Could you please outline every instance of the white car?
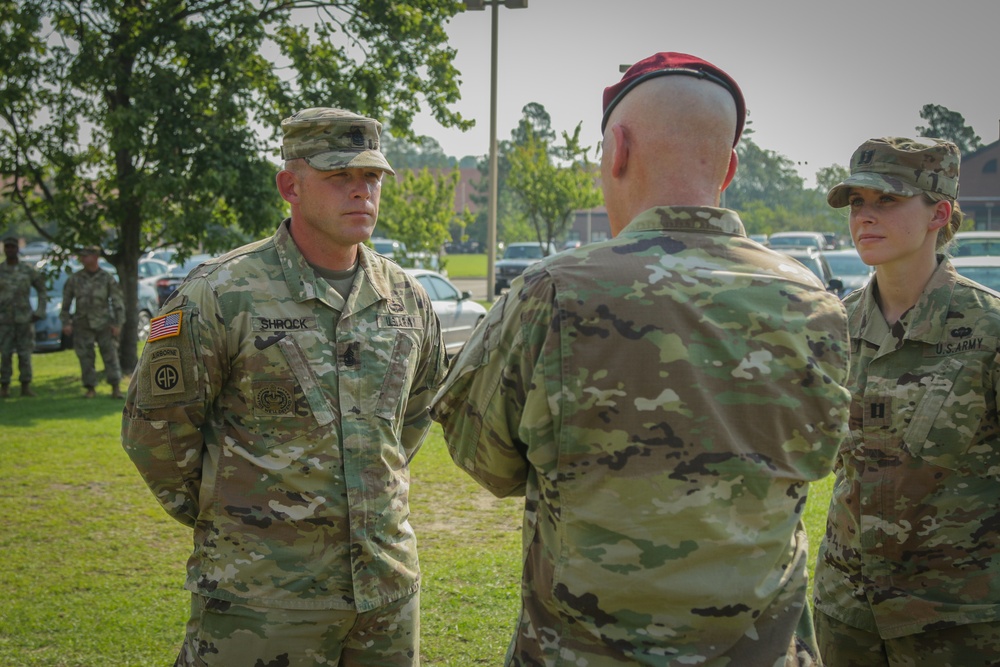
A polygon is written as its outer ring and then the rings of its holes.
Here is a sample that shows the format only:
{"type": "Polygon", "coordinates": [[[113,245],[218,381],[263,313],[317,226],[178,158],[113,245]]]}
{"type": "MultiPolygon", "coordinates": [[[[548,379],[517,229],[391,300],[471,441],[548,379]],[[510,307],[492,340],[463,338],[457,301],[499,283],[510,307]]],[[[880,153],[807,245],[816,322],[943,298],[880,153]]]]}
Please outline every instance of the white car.
{"type": "Polygon", "coordinates": [[[813,248],[817,251],[821,252],[825,250],[827,245],[827,239],[821,232],[798,231],[793,232],[780,232],[771,234],[768,241],[768,245],[774,250],[797,249],[813,248]]]}
{"type": "Polygon", "coordinates": [[[834,277],[840,279],[844,286],[841,296],[845,296],[855,290],[862,288],[870,279],[874,272],[874,268],[864,263],[854,247],[838,250],[828,251],[824,253],[834,277]]]}
{"type": "Polygon", "coordinates": [[[952,257],[950,261],[958,273],[963,276],[995,291],[1000,291],[1000,255],[986,255],[972,256],[964,256],[952,257]]]}
{"type": "Polygon", "coordinates": [[[440,321],[445,347],[449,358],[458,353],[469,339],[474,329],[485,316],[487,312],[485,307],[473,300],[469,292],[461,292],[448,280],[440,274],[428,269],[404,269],[409,274],[414,277],[427,292],[432,302],[432,306],[440,321]]]}
{"type": "Polygon", "coordinates": [[[970,231],[956,233],[950,251],[954,257],[977,256],[1000,255],[1000,231],[970,231]]]}

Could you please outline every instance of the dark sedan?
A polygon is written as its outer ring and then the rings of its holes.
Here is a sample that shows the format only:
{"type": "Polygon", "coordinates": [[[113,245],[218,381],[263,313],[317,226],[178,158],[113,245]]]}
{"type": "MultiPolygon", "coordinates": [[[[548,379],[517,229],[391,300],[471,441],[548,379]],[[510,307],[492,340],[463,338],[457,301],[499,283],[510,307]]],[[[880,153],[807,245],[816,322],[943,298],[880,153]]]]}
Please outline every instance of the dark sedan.
{"type": "Polygon", "coordinates": [[[160,307],[183,281],[191,271],[206,261],[215,257],[214,255],[206,254],[198,254],[192,256],[166,273],[160,275],[155,281],[155,285],[160,307]]]}

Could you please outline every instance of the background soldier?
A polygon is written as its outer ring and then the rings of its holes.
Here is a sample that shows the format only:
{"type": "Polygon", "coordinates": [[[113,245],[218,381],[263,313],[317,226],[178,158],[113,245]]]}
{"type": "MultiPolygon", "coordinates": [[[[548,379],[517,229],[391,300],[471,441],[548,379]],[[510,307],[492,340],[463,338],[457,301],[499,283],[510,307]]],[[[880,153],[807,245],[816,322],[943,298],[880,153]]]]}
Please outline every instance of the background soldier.
{"type": "Polygon", "coordinates": [[[48,298],[44,277],[32,267],[20,261],[18,238],[8,237],[3,240],[5,260],[0,266],[0,397],[5,398],[10,396],[9,387],[13,372],[13,354],[17,354],[22,396],[31,397],[36,395],[29,385],[33,379],[31,357],[35,342],[34,322],[44,318],[48,298]],[[35,311],[31,310],[29,298],[32,287],[37,293],[37,304],[35,311]]]}
{"type": "Polygon", "coordinates": [[[809,483],[827,475],[846,430],[849,396],[843,387],[848,353],[844,307],[805,267],[748,239],[737,213],[717,206],[737,167],[735,147],[744,124],[745,104],[737,84],[716,66],[686,54],[659,53],[632,66],[619,83],[605,90],[601,178],[613,239],[551,256],[529,268],[494,307],[454,362],[431,414],[442,422],[453,460],[497,496],[525,494],[521,615],[507,658],[508,665],[739,665],[743,667],[814,664],[817,658],[806,597],[808,557],[801,519],[809,483]]]}
{"type": "Polygon", "coordinates": [[[114,276],[99,267],[100,248],[91,246],[81,250],[77,255],[84,267],[70,276],[64,287],[61,314],[64,335],[73,335],[73,346],[80,363],[86,398],[95,398],[99,377],[95,367],[95,341],[100,351],[107,380],[112,389],[111,398],[123,398],[120,388],[121,374],[118,350],[118,337],[125,318],[124,299],[120,286],[114,276]],[[75,312],[70,312],[75,301],[75,312]]]}

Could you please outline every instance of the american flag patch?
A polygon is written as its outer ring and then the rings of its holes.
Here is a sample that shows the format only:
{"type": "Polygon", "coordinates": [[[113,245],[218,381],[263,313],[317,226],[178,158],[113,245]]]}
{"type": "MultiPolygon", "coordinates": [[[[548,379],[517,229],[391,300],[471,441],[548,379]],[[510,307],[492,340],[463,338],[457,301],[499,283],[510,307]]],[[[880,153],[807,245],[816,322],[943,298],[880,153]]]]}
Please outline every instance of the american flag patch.
{"type": "Polygon", "coordinates": [[[161,339],[179,335],[181,327],[182,311],[174,311],[173,312],[154,318],[150,323],[150,329],[147,342],[152,342],[161,339]]]}

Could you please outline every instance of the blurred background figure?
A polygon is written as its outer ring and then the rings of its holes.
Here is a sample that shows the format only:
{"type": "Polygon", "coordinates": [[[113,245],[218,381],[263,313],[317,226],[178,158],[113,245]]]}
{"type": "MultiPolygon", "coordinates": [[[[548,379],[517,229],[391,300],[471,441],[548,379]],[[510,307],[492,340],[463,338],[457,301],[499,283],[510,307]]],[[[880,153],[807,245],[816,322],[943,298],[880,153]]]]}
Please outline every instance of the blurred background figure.
{"type": "Polygon", "coordinates": [[[44,317],[47,301],[47,292],[43,276],[27,263],[20,261],[19,252],[19,240],[15,237],[5,237],[3,241],[5,260],[0,266],[0,398],[10,397],[10,386],[13,375],[13,356],[17,354],[19,379],[21,384],[21,396],[32,397],[37,396],[30,386],[33,378],[31,357],[35,342],[34,323],[44,317]],[[30,289],[36,290],[37,304],[33,311],[30,305],[30,289]]]}

